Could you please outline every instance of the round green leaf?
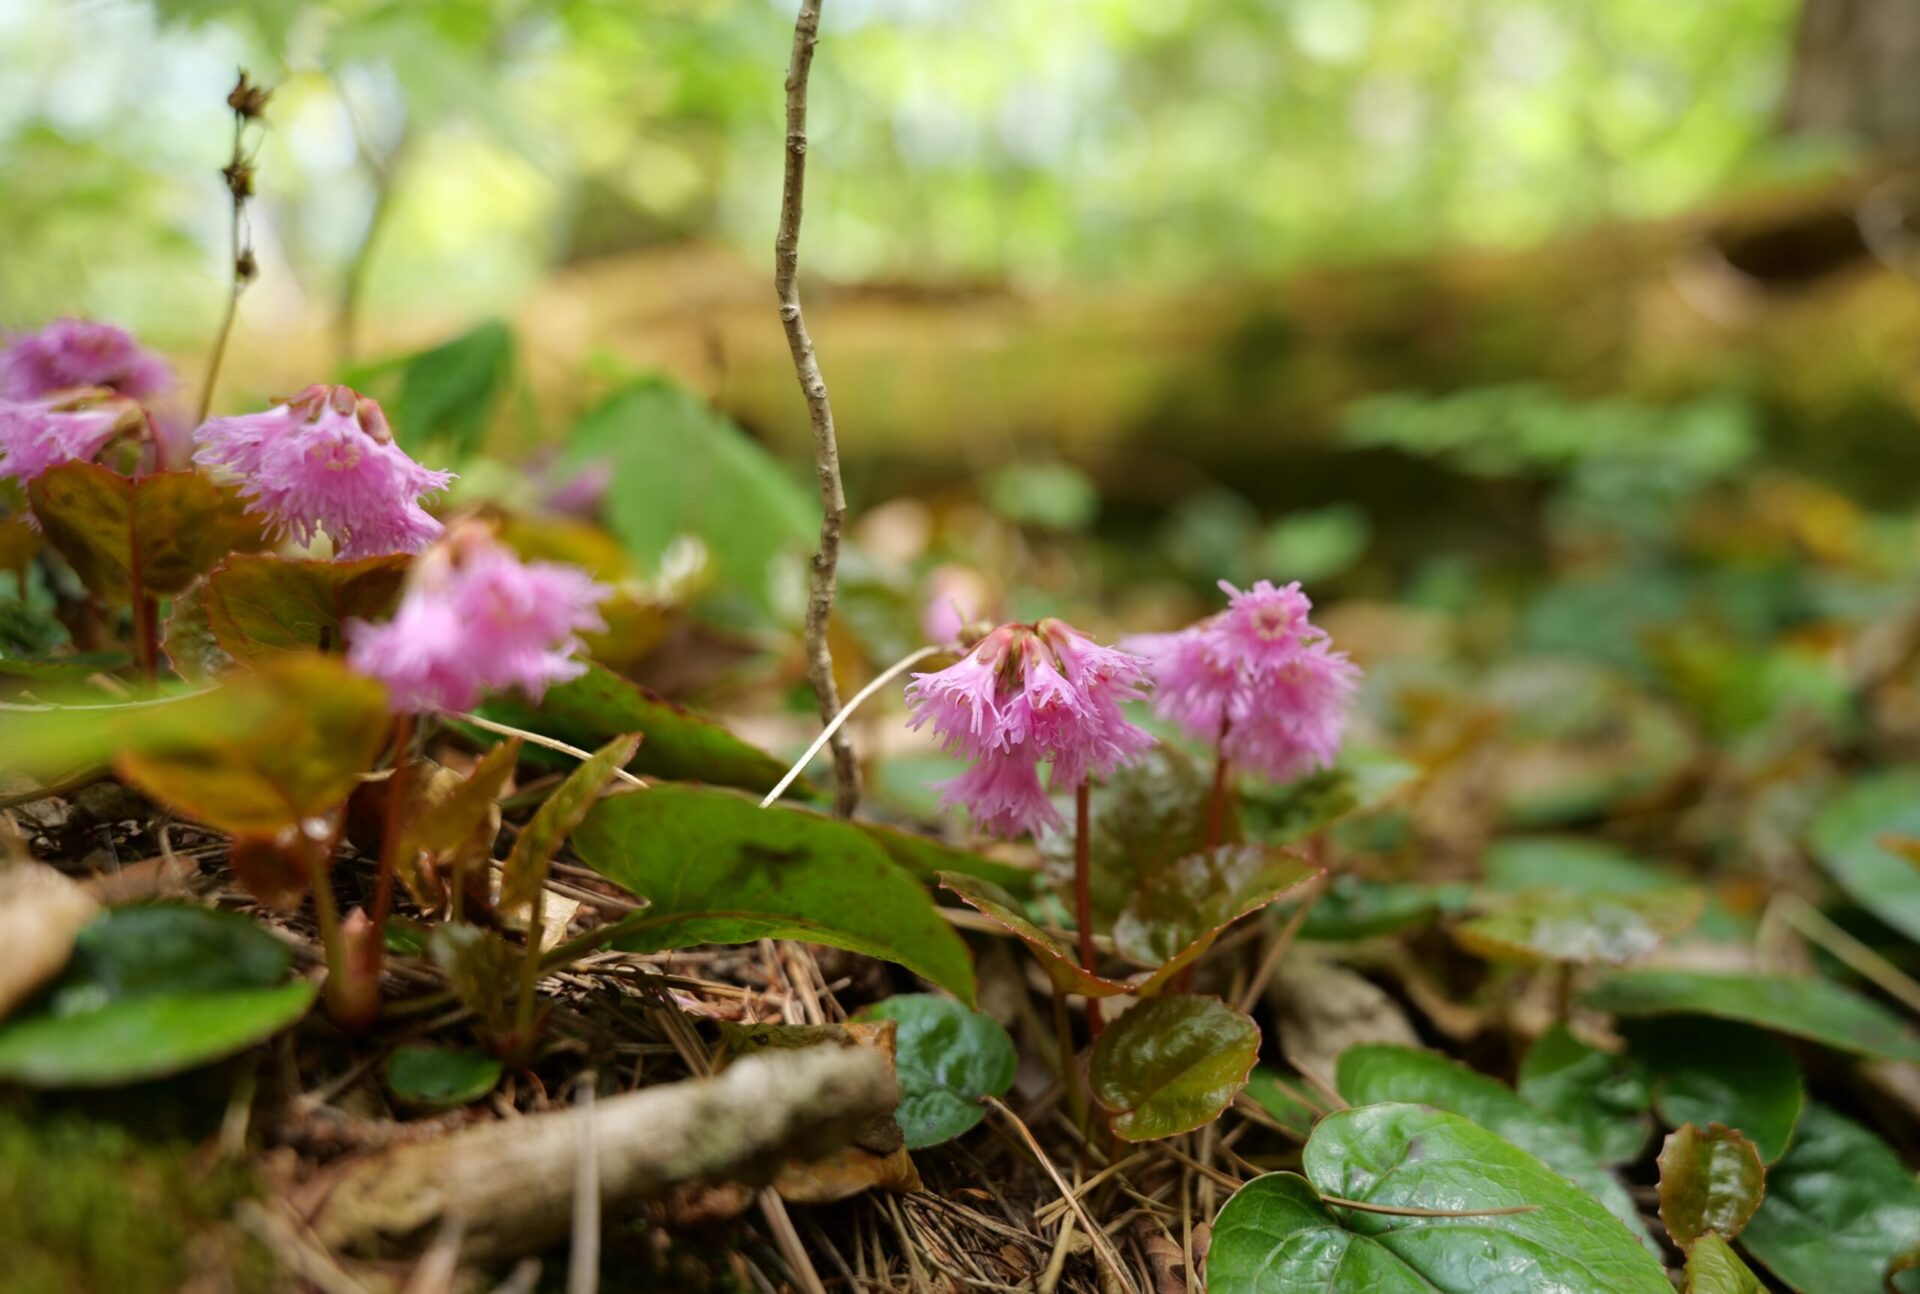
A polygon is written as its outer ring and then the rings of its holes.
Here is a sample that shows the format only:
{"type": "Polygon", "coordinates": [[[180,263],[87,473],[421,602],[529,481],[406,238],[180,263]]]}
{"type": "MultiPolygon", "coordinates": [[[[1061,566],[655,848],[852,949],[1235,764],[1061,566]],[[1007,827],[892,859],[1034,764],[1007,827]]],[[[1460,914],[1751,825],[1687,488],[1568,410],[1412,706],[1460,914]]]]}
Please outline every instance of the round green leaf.
{"type": "Polygon", "coordinates": [[[1588,1152],[1601,1164],[1611,1165],[1637,1159],[1652,1130],[1650,1082],[1644,1068],[1634,1060],[1589,1045],[1572,1036],[1564,1026],[1555,1024],[1529,1048],[1518,1075],[1517,1091],[1524,1100],[1549,1114],[1575,1132],[1588,1152]]]}
{"type": "Polygon", "coordinates": [[[1831,875],[1857,902],[1907,937],[1920,941],[1920,867],[1881,844],[1882,837],[1920,837],[1920,768],[1901,766],[1850,784],[1825,804],[1813,821],[1809,839],[1814,853],[1831,875]]]}
{"type": "Polygon", "coordinates": [[[1180,859],[1146,878],[1126,908],[1117,916],[1111,932],[1116,952],[1136,965],[1159,968],[1141,991],[1149,994],[1202,956],[1230,924],[1325,874],[1324,870],[1280,849],[1254,844],[1221,845],[1180,859]]]}
{"type": "Polygon", "coordinates": [[[1767,1197],[1741,1237],[1748,1252],[1799,1294],[1885,1294],[1885,1277],[1920,1233],[1920,1185],[1894,1152],[1876,1136],[1824,1106],[1810,1102],[1786,1154],[1769,1174],[1767,1197]]]}
{"type": "Polygon", "coordinates": [[[1243,1186],[1218,1215],[1208,1259],[1209,1289],[1215,1294],[1436,1294],[1539,1294],[1543,1291],[1620,1294],[1672,1294],[1661,1265],[1597,1202],[1528,1154],[1471,1121],[1442,1111],[1404,1104],[1381,1104],[1332,1113],[1318,1123],[1302,1157],[1306,1177],[1270,1173],[1243,1186]],[[1531,1211],[1471,1216],[1417,1216],[1348,1210],[1322,1199],[1321,1195],[1401,1209],[1479,1211],[1529,1206],[1531,1211]]]}
{"type": "Polygon", "coordinates": [[[903,1095],[895,1115],[910,1150],[945,1142],[973,1128],[984,1115],[981,1097],[1005,1095],[1014,1080],[1018,1059],[1011,1039],[994,1019],[944,997],[922,994],[893,995],[860,1013],[864,1019],[890,1019],[896,1021],[895,1064],[903,1095]]]}
{"type": "Polygon", "coordinates": [[[1652,1086],[1653,1106],[1668,1126],[1723,1124],[1739,1130],[1755,1143],[1764,1162],[1774,1162],[1785,1152],[1805,1102],[1800,1067],[1790,1048],[1774,1035],[1750,1026],[1711,1018],[1689,1017],[1631,1021],[1625,1029],[1633,1054],[1645,1063],[1652,1086]]]}
{"type": "Polygon", "coordinates": [[[1760,1205],[1765,1192],[1765,1169],[1755,1145],[1737,1131],[1715,1123],[1704,1130],[1689,1122],[1668,1136],[1658,1159],[1660,1216],[1674,1242],[1684,1249],[1704,1234],[1716,1234],[1730,1240],[1738,1236],[1760,1205]]]}
{"type": "Polygon", "coordinates": [[[1721,1236],[1709,1233],[1696,1240],[1687,1252],[1685,1294],[1765,1294],[1765,1287],[1721,1236]]]}
{"type": "Polygon", "coordinates": [[[1035,956],[1056,990],[1094,998],[1124,995],[1134,991],[1130,984],[1105,978],[1085,969],[1074,955],[1021,911],[1018,901],[990,881],[965,873],[942,872],[939,879],[943,887],[1020,939],[1035,956]]]}
{"type": "Polygon", "coordinates": [[[306,982],[283,983],[292,958],[285,944],[239,915],[180,904],[158,904],[105,911],[80,932],[67,970],[34,1007],[0,1025],[0,1079],[40,1087],[109,1086],[167,1076],[220,1059],[268,1037],[298,1020],[310,1006],[315,990],[306,982]]]}
{"type": "Polygon", "coordinates": [[[1669,970],[1639,970],[1613,975],[1585,996],[1589,1006],[1623,1016],[1706,1015],[1743,1022],[1805,1038],[1839,1050],[1887,1059],[1920,1060],[1920,1043],[1897,1018],[1874,1003],[1830,981],[1812,976],[1795,978],[1669,970]]]}
{"type": "Polygon", "coordinates": [[[1529,1104],[1498,1081],[1431,1051],[1389,1044],[1364,1044],[1346,1048],[1336,1063],[1335,1085],[1345,1099],[1356,1106],[1388,1102],[1416,1103],[1457,1114],[1485,1128],[1533,1156],[1589,1194],[1651,1246],[1651,1237],[1623,1186],[1581,1144],[1575,1132],[1529,1104]]]}
{"type": "Polygon", "coordinates": [[[1522,891],[1500,902],[1493,909],[1456,927],[1455,939],[1472,953],[1489,958],[1513,957],[1574,964],[1604,963],[1618,965],[1647,955],[1697,920],[1705,895],[1697,889],[1678,887],[1659,890],[1607,893],[1544,889],[1522,891]]]}
{"type": "Polygon", "coordinates": [[[484,1096],[496,1086],[504,1070],[500,1060],[476,1049],[414,1044],[397,1048],[387,1062],[386,1073],[388,1087],[399,1100],[408,1104],[437,1107],[465,1105],[484,1096]]]}
{"type": "Polygon", "coordinates": [[[1147,1000],[1129,1010],[1103,1032],[1094,1045],[1088,1074],[1093,1095],[1108,1114],[1113,1133],[1125,1140],[1145,1142],[1202,1127],[1218,1116],[1244,1087],[1259,1050],[1260,1032],[1251,1018],[1213,997],[1173,995],[1147,1000]]]}
{"type": "Polygon", "coordinates": [[[855,826],[800,809],[763,808],[733,792],[691,785],[660,784],[641,792],[602,799],[572,833],[572,849],[596,871],[648,901],[648,908],[627,921],[618,946],[633,951],[658,951],[707,944],[745,943],[764,938],[787,938],[822,943],[895,962],[971,1002],[976,988],[971,960],[961,939],[940,916],[928,892],[855,826]]]}

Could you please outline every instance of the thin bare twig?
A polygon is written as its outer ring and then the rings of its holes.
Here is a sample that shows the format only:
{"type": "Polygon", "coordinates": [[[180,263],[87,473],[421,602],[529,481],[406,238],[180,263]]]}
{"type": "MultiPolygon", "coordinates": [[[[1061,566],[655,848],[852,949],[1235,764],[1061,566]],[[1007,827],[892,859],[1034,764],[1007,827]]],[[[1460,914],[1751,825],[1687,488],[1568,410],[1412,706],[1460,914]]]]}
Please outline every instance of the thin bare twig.
{"type": "Polygon", "coordinates": [[[988,1095],[982,1102],[1006,1119],[1053,1182],[1088,1235],[1097,1257],[1117,1286],[1127,1294],[1139,1294],[1138,1287],[1105,1234],[1091,1219],[1075,1192],[1068,1185],[1023,1120],[1001,1101],[988,1095]]]}
{"type": "MultiPolygon", "coordinates": [[[[786,79],[786,148],[781,210],[775,246],[775,288],[796,374],[808,406],[823,513],[818,549],[812,558],[805,626],[809,676],[823,723],[830,723],[841,709],[828,641],[828,626],[833,605],[840,540],[846,510],[832,410],[827,389],[802,312],[797,285],[798,243],[804,203],[808,79],[818,34],[821,0],[802,0],[796,21],[793,48],[786,79]]],[[[850,818],[859,799],[858,769],[847,733],[837,729],[831,738],[836,788],[835,815],[850,818]]]]}

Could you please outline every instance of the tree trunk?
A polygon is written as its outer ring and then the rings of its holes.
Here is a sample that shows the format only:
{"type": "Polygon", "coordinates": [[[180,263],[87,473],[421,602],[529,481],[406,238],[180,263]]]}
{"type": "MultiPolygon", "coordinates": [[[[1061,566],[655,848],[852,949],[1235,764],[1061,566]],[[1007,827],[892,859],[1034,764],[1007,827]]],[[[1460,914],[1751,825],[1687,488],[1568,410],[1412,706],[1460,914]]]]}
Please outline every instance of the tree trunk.
{"type": "Polygon", "coordinates": [[[1784,110],[1784,124],[1789,131],[1847,132],[1876,147],[1893,150],[1920,148],[1920,4],[1913,0],[1804,0],[1796,39],[1793,70],[1784,110]]]}

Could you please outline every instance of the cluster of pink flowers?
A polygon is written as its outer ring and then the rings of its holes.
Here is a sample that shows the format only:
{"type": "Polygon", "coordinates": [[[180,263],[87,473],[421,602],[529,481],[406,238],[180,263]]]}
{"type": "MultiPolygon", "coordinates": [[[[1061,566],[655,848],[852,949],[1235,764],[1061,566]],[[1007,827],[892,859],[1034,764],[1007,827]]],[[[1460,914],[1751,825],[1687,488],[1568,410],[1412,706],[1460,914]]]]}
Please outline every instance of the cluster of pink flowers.
{"type": "Polygon", "coordinates": [[[572,655],[582,647],[579,633],[606,629],[595,607],[611,592],[574,566],[542,561],[522,562],[479,525],[462,525],[418,560],[396,615],[386,623],[350,622],[347,629],[349,667],[388,685],[396,712],[468,711],[483,692],[517,685],[537,701],[548,684],[577,677],[586,667],[572,655]]]}
{"type": "Polygon", "coordinates": [[[117,398],[94,399],[83,396],[75,399],[21,401],[0,397],[0,477],[11,477],[23,482],[34,480],[51,468],[70,461],[92,459],[120,432],[138,424],[141,415],[136,405],[117,398]]]}
{"type": "Polygon", "coordinates": [[[1126,720],[1121,704],[1145,696],[1147,662],[1127,652],[1102,646],[1055,618],[1032,624],[1005,624],[992,631],[954,665],[938,672],[916,674],[906,690],[915,729],[930,722],[946,750],[977,761],[964,774],[944,784],[942,804],[964,803],[981,830],[1009,836],[1063,825],[1040,782],[1038,764],[1049,761],[1052,791],[1069,791],[1095,776],[1105,776],[1151,747],[1151,736],[1126,720]]]}
{"type": "Polygon", "coordinates": [[[1296,582],[1279,588],[1264,579],[1245,592],[1221,581],[1230,599],[1228,609],[1175,633],[1139,636],[1124,645],[1152,661],[1155,712],[1202,740],[1218,743],[1226,758],[1278,780],[1289,780],[1330,765],[1337,755],[1345,727],[1347,706],[1358,684],[1360,670],[1309,621],[1311,603],[1296,582]]]}
{"type": "Polygon", "coordinates": [[[314,386],[262,413],[210,419],[194,433],[196,463],[233,473],[255,512],[268,520],[277,535],[310,543],[316,531],[326,531],[338,557],[347,558],[421,550],[441,534],[443,526],[420,506],[420,498],[446,488],[453,474],[422,467],[397,446],[379,403],[344,386],[314,386]]]}
{"type": "Polygon", "coordinates": [[[65,318],[13,341],[0,355],[0,398],[15,401],[35,401],[60,392],[93,387],[107,388],[137,401],[164,394],[172,385],[172,373],[165,360],[138,345],[129,334],[111,325],[65,318]]]}

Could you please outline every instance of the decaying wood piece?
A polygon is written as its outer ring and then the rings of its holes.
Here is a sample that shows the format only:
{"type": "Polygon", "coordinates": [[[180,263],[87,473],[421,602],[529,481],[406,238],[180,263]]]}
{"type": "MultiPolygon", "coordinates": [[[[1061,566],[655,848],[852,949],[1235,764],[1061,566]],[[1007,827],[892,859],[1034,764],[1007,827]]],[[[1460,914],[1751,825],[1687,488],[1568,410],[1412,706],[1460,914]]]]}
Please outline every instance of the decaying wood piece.
{"type": "Polygon", "coordinates": [[[581,1108],[472,1127],[444,1139],[395,1147],[348,1167],[311,1213],[312,1233],[328,1249],[372,1256],[411,1251],[425,1244],[444,1219],[457,1217],[466,1228],[465,1258],[481,1260],[531,1252],[568,1236],[582,1137],[591,1128],[602,1207],[616,1209],[690,1181],[735,1179],[765,1182],[791,1157],[814,1158],[837,1150],[897,1104],[900,1090],[884,1056],[869,1049],[823,1047],[741,1058],[716,1077],[679,1082],[599,1101],[589,1118],[581,1108]]]}

